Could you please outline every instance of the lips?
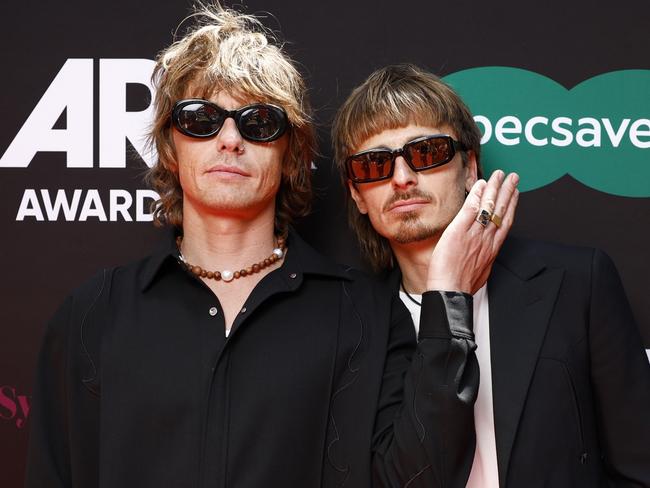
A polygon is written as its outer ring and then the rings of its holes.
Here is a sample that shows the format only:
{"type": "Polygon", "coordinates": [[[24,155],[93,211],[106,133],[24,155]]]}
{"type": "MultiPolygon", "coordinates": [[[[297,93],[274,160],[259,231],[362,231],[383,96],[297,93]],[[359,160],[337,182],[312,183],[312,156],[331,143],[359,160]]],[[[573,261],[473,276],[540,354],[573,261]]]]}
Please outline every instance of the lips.
{"type": "Polygon", "coordinates": [[[210,174],[229,175],[250,176],[250,174],[241,168],[237,166],[231,165],[219,164],[211,167],[204,173],[210,174]]]}
{"type": "Polygon", "coordinates": [[[396,212],[396,213],[413,211],[418,209],[430,203],[430,200],[425,199],[421,198],[410,198],[412,199],[400,200],[395,202],[388,206],[388,212],[396,212]]]}
{"type": "Polygon", "coordinates": [[[394,192],[382,207],[382,212],[393,212],[397,213],[402,212],[406,212],[418,210],[434,201],[434,195],[418,188],[414,188],[404,192],[394,192]]]}

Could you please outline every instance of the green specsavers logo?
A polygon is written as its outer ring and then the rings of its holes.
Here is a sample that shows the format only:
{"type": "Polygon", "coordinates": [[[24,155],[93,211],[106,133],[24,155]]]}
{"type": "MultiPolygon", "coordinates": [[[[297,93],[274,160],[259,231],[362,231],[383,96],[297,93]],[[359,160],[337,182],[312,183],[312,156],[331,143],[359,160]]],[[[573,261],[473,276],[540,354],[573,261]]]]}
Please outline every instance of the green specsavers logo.
{"type": "Polygon", "coordinates": [[[568,90],[547,77],[525,70],[501,67],[484,67],[460,71],[444,78],[461,96],[470,107],[483,134],[483,164],[488,174],[496,168],[518,172],[521,176],[520,190],[525,191],[541,187],[569,174],[586,185],[606,193],[632,197],[650,197],[650,70],[627,70],[608,73],[589,79],[568,90]]]}

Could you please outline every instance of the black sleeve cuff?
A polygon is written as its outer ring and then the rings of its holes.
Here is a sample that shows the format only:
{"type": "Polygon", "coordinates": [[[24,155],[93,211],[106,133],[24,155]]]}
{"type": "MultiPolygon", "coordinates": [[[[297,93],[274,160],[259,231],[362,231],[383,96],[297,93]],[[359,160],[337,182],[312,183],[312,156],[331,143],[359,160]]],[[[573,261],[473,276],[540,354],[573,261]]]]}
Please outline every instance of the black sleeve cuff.
{"type": "Polygon", "coordinates": [[[430,338],[448,338],[455,337],[468,339],[474,341],[473,324],[473,296],[462,292],[428,291],[422,295],[422,304],[419,333],[419,339],[430,338]]]}

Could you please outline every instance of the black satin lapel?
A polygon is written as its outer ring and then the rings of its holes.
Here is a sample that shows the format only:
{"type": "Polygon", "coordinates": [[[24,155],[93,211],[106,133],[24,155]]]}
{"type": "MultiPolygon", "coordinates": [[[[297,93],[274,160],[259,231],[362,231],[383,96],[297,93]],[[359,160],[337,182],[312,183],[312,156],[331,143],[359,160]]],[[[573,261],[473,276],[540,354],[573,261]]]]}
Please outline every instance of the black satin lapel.
{"type": "Polygon", "coordinates": [[[545,270],[530,279],[522,279],[496,261],[488,283],[489,317],[492,378],[497,455],[500,486],[505,486],[506,476],[520,418],[539,353],[554,306],[562,279],[563,271],[555,269],[545,270]]]}

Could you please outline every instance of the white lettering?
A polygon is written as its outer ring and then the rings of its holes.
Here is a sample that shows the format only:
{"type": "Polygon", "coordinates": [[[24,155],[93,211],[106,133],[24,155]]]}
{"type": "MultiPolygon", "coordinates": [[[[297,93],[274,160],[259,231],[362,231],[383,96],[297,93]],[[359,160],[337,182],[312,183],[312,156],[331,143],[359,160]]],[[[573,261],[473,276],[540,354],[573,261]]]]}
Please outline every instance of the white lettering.
{"type": "Polygon", "coordinates": [[[608,136],[611,142],[613,147],[618,147],[628,126],[630,122],[630,119],[623,119],[619,127],[618,131],[615,132],[608,118],[603,118],[602,121],[608,136]]]}
{"type": "Polygon", "coordinates": [[[68,221],[86,221],[91,218],[95,218],[102,222],[115,222],[121,220],[131,223],[134,219],[131,211],[135,199],[136,203],[135,207],[136,221],[149,222],[153,221],[153,214],[150,210],[152,201],[159,201],[159,195],[154,191],[147,189],[139,189],[135,191],[135,196],[125,189],[113,189],[107,190],[108,208],[104,204],[97,189],[84,190],[75,188],[70,194],[63,189],[54,190],[42,189],[38,191],[33,189],[25,189],[16,218],[18,222],[30,217],[38,221],[57,221],[61,215],[68,221]],[[78,215],[77,214],[82,198],[83,203],[78,215]],[[39,201],[38,197],[39,191],[43,201],[39,201]],[[109,212],[110,220],[106,215],[106,208],[109,212]],[[56,190],[56,197],[52,197],[56,190]]]}
{"type": "Polygon", "coordinates": [[[131,195],[128,191],[121,189],[110,190],[109,199],[109,207],[110,221],[118,221],[117,217],[118,213],[121,214],[124,221],[132,221],[132,218],[128,212],[128,211],[132,204],[133,199],[131,195]]]}
{"type": "Polygon", "coordinates": [[[27,217],[34,217],[38,221],[43,221],[44,217],[38,201],[37,195],[35,189],[26,189],[23,195],[16,218],[16,221],[23,221],[27,217]]]}
{"type": "Polygon", "coordinates": [[[586,124],[590,127],[581,127],[576,134],[576,142],[582,147],[601,147],[601,130],[599,120],[589,117],[585,117],[578,120],[578,125],[581,126],[586,124]],[[586,139],[585,136],[591,136],[591,139],[586,139]]]}
{"type": "Polygon", "coordinates": [[[87,193],[79,217],[79,221],[86,221],[90,217],[98,218],[101,221],[107,221],[106,214],[103,207],[98,190],[94,189],[87,190],[87,193]]]}
{"type": "Polygon", "coordinates": [[[61,210],[62,209],[66,221],[73,221],[77,212],[78,207],[82,192],[80,189],[74,189],[72,202],[68,203],[65,190],[59,188],[53,205],[51,201],[49,191],[45,189],[41,189],[41,196],[43,200],[43,204],[49,221],[56,221],[61,210]]]}
{"type": "Polygon", "coordinates": [[[44,151],[67,152],[67,166],[73,168],[92,167],[93,153],[93,59],[68,59],[54,79],[9,146],[0,160],[0,167],[24,168],[28,166],[37,152],[44,151]],[[65,109],[66,113],[66,129],[56,129],[52,128],[65,109]]]}
{"type": "Polygon", "coordinates": [[[548,125],[548,118],[541,116],[532,117],[526,124],[524,130],[527,141],[531,144],[535,146],[544,146],[548,144],[548,138],[538,139],[533,134],[533,127],[536,125],[548,125]]]}
{"type": "Polygon", "coordinates": [[[551,125],[553,130],[556,134],[564,136],[564,138],[560,139],[553,137],[551,139],[551,144],[555,146],[563,147],[567,146],[571,144],[573,140],[573,134],[568,128],[563,127],[568,124],[569,128],[572,124],[572,119],[565,117],[558,117],[552,121],[551,125]]]}
{"type": "Polygon", "coordinates": [[[640,148],[650,148],[650,140],[641,141],[638,137],[650,137],[650,119],[640,119],[635,121],[632,125],[630,129],[630,139],[633,145],[640,148]],[[645,126],[645,130],[640,130],[641,126],[645,126]]]}
{"type": "Polygon", "coordinates": [[[509,146],[520,144],[520,137],[508,138],[504,136],[507,134],[521,134],[522,127],[521,122],[517,117],[511,116],[505,116],[497,121],[494,131],[496,139],[502,144],[509,146]]]}
{"type": "MultiPolygon", "coordinates": [[[[534,146],[545,146],[549,144],[549,138],[534,134],[537,126],[548,126],[550,122],[553,135],[550,139],[550,144],[559,147],[569,146],[574,142],[573,119],[562,116],[550,120],[544,116],[534,116],[523,122],[516,116],[506,115],[497,120],[494,130],[495,137],[499,143],[508,146],[521,144],[521,137],[507,137],[507,135],[518,135],[522,133],[522,124],[525,141],[534,146]]],[[[582,147],[602,147],[603,126],[605,131],[607,139],[613,148],[618,148],[623,141],[629,128],[628,136],[632,145],[638,148],[645,149],[650,148],[650,119],[640,119],[633,121],[624,117],[616,128],[608,117],[599,119],[588,117],[583,117],[578,120],[578,129],[575,135],[575,142],[582,147]]],[[[483,115],[478,115],[473,118],[477,124],[483,128],[483,135],[481,139],[481,144],[487,144],[490,140],[493,132],[491,120],[483,115]]]]}
{"type": "Polygon", "coordinates": [[[146,134],[152,122],[153,110],[151,104],[144,110],[136,112],[126,112],[126,105],[127,84],[134,83],[146,85],[153,97],[154,90],[150,83],[150,80],[155,63],[148,59],[101,59],[99,67],[100,78],[99,123],[100,130],[99,151],[99,167],[121,168],[126,167],[126,142],[127,138],[149,167],[154,165],[156,158],[156,154],[147,148],[146,139],[146,134]]]}
{"type": "MultiPolygon", "coordinates": [[[[154,201],[159,200],[159,196],[156,192],[152,190],[145,189],[143,190],[136,190],[136,217],[137,221],[153,221],[153,212],[145,212],[145,199],[149,199],[154,201]]],[[[149,211],[151,203],[149,203],[146,207],[149,211]]]]}
{"type": "Polygon", "coordinates": [[[476,115],[478,116],[474,116],[474,120],[477,124],[481,124],[483,127],[483,135],[480,141],[480,144],[486,144],[490,139],[492,135],[492,126],[490,120],[486,116],[480,115],[476,115]]]}

